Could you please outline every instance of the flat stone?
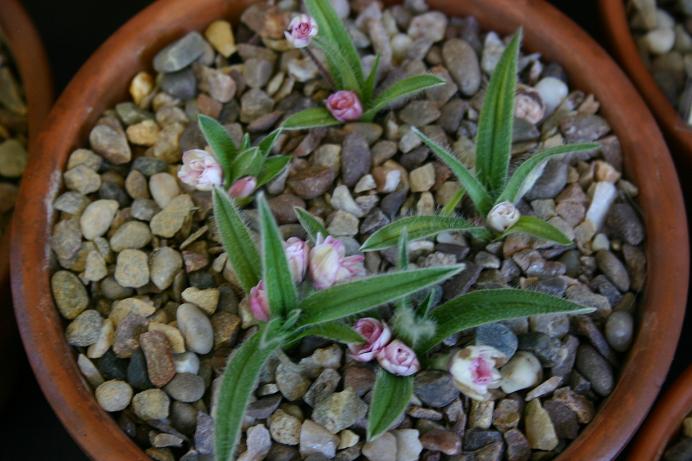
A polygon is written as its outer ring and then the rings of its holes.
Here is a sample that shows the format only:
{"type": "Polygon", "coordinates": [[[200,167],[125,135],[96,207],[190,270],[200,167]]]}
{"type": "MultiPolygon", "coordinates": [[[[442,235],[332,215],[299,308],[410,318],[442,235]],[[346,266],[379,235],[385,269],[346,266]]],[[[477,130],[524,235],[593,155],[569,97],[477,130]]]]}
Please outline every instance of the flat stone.
{"type": "Polygon", "coordinates": [[[459,435],[454,432],[436,428],[434,428],[423,433],[420,438],[423,447],[428,450],[441,452],[447,455],[455,455],[461,452],[462,445],[459,435]]]}
{"type": "Polygon", "coordinates": [[[645,236],[645,231],[641,219],[632,206],[627,203],[616,203],[611,208],[606,219],[606,225],[609,232],[613,236],[626,242],[631,245],[637,245],[641,244],[645,236]]]}
{"type": "Polygon", "coordinates": [[[281,395],[271,395],[257,400],[249,404],[246,414],[250,417],[257,419],[267,419],[275,412],[282,401],[281,395]]]}
{"type": "Polygon", "coordinates": [[[167,46],[157,53],[153,60],[153,67],[157,72],[166,73],[178,71],[186,67],[199,58],[205,52],[206,43],[201,35],[197,32],[193,31],[167,46]]]}
{"type": "Polygon", "coordinates": [[[149,378],[147,370],[146,359],[141,349],[135,351],[129,360],[127,368],[127,381],[134,389],[141,390],[149,389],[154,387],[149,378]]]}
{"type": "Polygon", "coordinates": [[[192,403],[201,399],[205,392],[205,383],[203,377],[190,373],[177,373],[169,383],[165,386],[164,390],[169,396],[177,401],[188,403],[192,403]]]}
{"type": "Polygon", "coordinates": [[[169,414],[170,400],[166,393],[159,389],[148,389],[135,395],[132,400],[132,406],[133,410],[138,417],[146,421],[153,420],[161,420],[167,418],[169,414]]]}
{"type": "Polygon", "coordinates": [[[82,233],[85,239],[92,240],[103,235],[108,231],[118,209],[119,205],[117,201],[111,200],[96,200],[88,205],[80,217],[80,225],[82,233]]]}
{"type": "Polygon", "coordinates": [[[88,295],[85,287],[76,275],[68,271],[58,271],[53,274],[51,278],[51,287],[54,299],[59,311],[63,317],[69,320],[74,319],[86,309],[89,303],[88,295]]]}
{"type": "MultiPolygon", "coordinates": [[[[267,455],[272,445],[270,434],[264,425],[259,424],[249,428],[247,431],[247,450],[239,456],[238,461],[255,461],[264,459],[267,455]]],[[[212,437],[210,433],[209,438],[210,453],[213,446],[212,437]]],[[[213,425],[213,421],[211,421],[209,425],[213,425]]]]}
{"type": "Polygon", "coordinates": [[[149,187],[152,197],[160,208],[164,209],[176,196],[180,195],[181,191],[176,178],[170,174],[166,173],[156,173],[149,178],[149,187]]]}
{"type": "Polygon", "coordinates": [[[219,290],[216,288],[203,289],[203,290],[193,287],[188,287],[181,293],[182,297],[186,302],[194,304],[211,316],[216,310],[219,299],[219,290]]]}
{"type": "Polygon", "coordinates": [[[188,217],[194,205],[189,195],[183,194],[177,196],[160,212],[151,219],[150,226],[153,234],[166,238],[171,238],[179,231],[188,217]]]}
{"type": "Polygon", "coordinates": [[[116,280],[121,286],[126,287],[138,288],[146,285],[149,281],[149,270],[147,254],[143,251],[130,249],[125,249],[118,254],[117,262],[114,276],[116,280]]]}
{"type": "Polygon", "coordinates": [[[119,252],[125,249],[140,249],[148,245],[152,238],[152,234],[148,225],[138,221],[129,221],[120,226],[113,235],[110,240],[111,249],[116,252],[119,252]]]}
{"type": "Polygon", "coordinates": [[[80,193],[81,194],[86,195],[98,191],[101,186],[101,178],[97,172],[87,166],[82,164],[65,172],[63,178],[66,188],[80,193]]]}
{"type": "Polygon", "coordinates": [[[567,182],[568,165],[560,159],[556,159],[547,162],[543,171],[539,178],[525,196],[527,200],[545,199],[554,198],[564,189],[567,182]]]}
{"type": "Polygon", "coordinates": [[[140,345],[145,356],[147,367],[148,376],[152,384],[157,387],[162,387],[171,381],[176,374],[176,370],[171,348],[168,339],[164,333],[159,331],[150,331],[141,335],[139,339],[140,345]]]}
{"type": "Polygon", "coordinates": [[[313,407],[318,403],[334,393],[341,379],[341,375],[335,370],[331,368],[325,368],[311,385],[303,397],[304,401],[313,407]]]}
{"type": "Polygon", "coordinates": [[[605,119],[598,115],[584,114],[576,114],[565,117],[560,120],[560,129],[564,136],[566,143],[585,142],[589,142],[597,140],[604,136],[610,131],[610,127],[605,119]]]}
{"type": "Polygon", "coordinates": [[[378,438],[368,442],[363,446],[362,453],[369,461],[396,461],[397,451],[397,439],[392,433],[388,432],[383,434],[378,438]]]}
{"type": "Polygon", "coordinates": [[[531,454],[531,448],[528,441],[523,433],[516,429],[512,429],[504,433],[504,437],[507,447],[507,461],[529,461],[531,454]]]}
{"type": "Polygon", "coordinates": [[[553,424],[558,438],[567,439],[572,440],[576,438],[579,432],[579,424],[576,414],[564,404],[554,400],[548,400],[543,403],[544,408],[548,413],[553,424]]]}
{"type": "Polygon", "coordinates": [[[423,126],[428,125],[436,121],[441,115],[440,111],[434,102],[425,100],[415,100],[407,104],[399,113],[399,118],[405,123],[414,126],[423,126]]]}
{"type": "Polygon", "coordinates": [[[77,347],[87,347],[94,343],[98,340],[102,325],[103,319],[98,311],[90,309],[82,312],[68,325],[65,331],[65,336],[68,344],[77,347]]]}
{"type": "Polygon", "coordinates": [[[529,402],[526,406],[524,415],[525,417],[525,427],[527,438],[532,449],[549,451],[555,449],[559,443],[554,426],[547,411],[541,405],[540,401],[537,399],[529,402]]]}
{"type": "Polygon", "coordinates": [[[316,403],[312,415],[313,420],[335,434],[342,430],[351,426],[366,415],[368,407],[355,393],[352,388],[346,388],[344,391],[332,394],[328,397],[316,403]]]}
{"type": "Polygon", "coordinates": [[[417,461],[423,449],[419,436],[419,431],[414,429],[401,429],[391,432],[396,437],[397,445],[396,453],[397,453],[396,461],[417,461]]]}
{"type": "Polygon", "coordinates": [[[427,370],[416,373],[414,384],[414,391],[416,396],[425,404],[434,408],[441,408],[447,406],[459,396],[459,392],[454,385],[453,380],[449,373],[433,370],[427,370]]]}
{"type": "Polygon", "coordinates": [[[67,219],[58,222],[54,227],[51,242],[51,247],[60,260],[69,260],[76,256],[82,245],[82,236],[79,222],[75,219],[67,219]]]}
{"type": "Polygon", "coordinates": [[[161,247],[150,254],[150,277],[153,284],[162,291],[168,288],[173,282],[174,276],[182,269],[183,263],[182,257],[179,252],[170,247],[161,247]]]}
{"type": "Polygon", "coordinates": [[[475,331],[475,343],[478,345],[485,345],[493,347],[503,353],[507,358],[511,358],[515,353],[518,346],[518,340],[516,335],[511,329],[500,323],[493,323],[477,327],[475,331]]]}
{"type": "Polygon", "coordinates": [[[218,52],[222,55],[227,58],[233,54],[236,50],[235,41],[231,25],[228,21],[222,20],[217,20],[208,25],[205,31],[205,37],[214,48],[218,52]]]}
{"type": "Polygon", "coordinates": [[[185,339],[186,344],[189,350],[203,355],[209,353],[213,346],[214,337],[213,336],[213,329],[209,318],[197,307],[192,304],[186,303],[180,305],[177,310],[176,315],[178,326],[185,339]]]}
{"type": "Polygon", "coordinates": [[[353,133],[346,136],[343,142],[341,156],[342,166],[341,164],[342,180],[346,186],[353,187],[361,177],[368,173],[372,164],[372,158],[370,149],[366,140],[363,136],[358,133],[353,133]]]}
{"type": "Polygon", "coordinates": [[[435,183],[435,170],[432,163],[428,163],[410,172],[410,177],[411,192],[422,192],[430,190],[435,183]]]}
{"type": "Polygon", "coordinates": [[[333,458],[336,453],[336,448],[339,442],[339,438],[328,431],[328,430],[308,418],[303,423],[301,427],[300,440],[300,452],[301,456],[306,457],[313,455],[322,455],[329,459],[333,458]]]}
{"type": "Polygon", "coordinates": [[[294,191],[296,195],[303,199],[313,199],[321,196],[329,190],[336,177],[335,172],[328,167],[320,166],[310,166],[291,173],[288,179],[288,186],[294,191]]]}
{"type": "Polygon", "coordinates": [[[517,399],[509,398],[499,400],[496,405],[493,414],[493,425],[499,430],[504,432],[517,427],[520,421],[521,417],[522,402],[517,399]]]}
{"type": "Polygon", "coordinates": [[[595,412],[593,403],[584,396],[576,393],[568,387],[563,387],[555,391],[553,400],[563,403],[577,415],[578,421],[582,424],[588,424],[593,418],[595,412]]]}
{"type": "Polygon", "coordinates": [[[126,135],[121,126],[117,123],[98,123],[91,131],[89,137],[91,148],[97,153],[101,155],[107,160],[112,163],[118,165],[127,163],[131,160],[132,154],[126,135]]]}
{"type": "Polygon", "coordinates": [[[449,72],[458,86],[462,94],[466,96],[472,96],[479,90],[481,82],[481,72],[478,57],[473,49],[466,41],[459,39],[452,39],[445,42],[442,48],[442,56],[449,72]]]}
{"type": "Polygon", "coordinates": [[[132,387],[126,382],[118,380],[109,380],[98,386],[95,391],[96,400],[103,409],[108,412],[116,412],[124,410],[130,403],[133,393],[132,387]]]}

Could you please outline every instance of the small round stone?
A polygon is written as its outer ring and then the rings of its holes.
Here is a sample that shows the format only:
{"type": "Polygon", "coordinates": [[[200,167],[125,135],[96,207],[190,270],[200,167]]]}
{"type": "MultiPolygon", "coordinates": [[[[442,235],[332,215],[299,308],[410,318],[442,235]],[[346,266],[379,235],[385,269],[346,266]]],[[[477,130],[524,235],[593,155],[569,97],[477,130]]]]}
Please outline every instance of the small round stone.
{"type": "Polygon", "coordinates": [[[178,307],[176,315],[178,326],[185,339],[188,349],[202,355],[209,353],[213,346],[213,329],[209,319],[199,308],[192,304],[186,303],[178,307]]]}
{"type": "Polygon", "coordinates": [[[77,276],[71,272],[67,271],[57,271],[51,278],[51,285],[53,296],[59,311],[63,317],[70,320],[75,318],[87,308],[89,301],[86,289],[77,276]]]}
{"type": "Polygon", "coordinates": [[[140,250],[126,249],[119,253],[114,276],[116,280],[121,286],[126,287],[138,288],[146,285],[149,281],[149,270],[147,254],[140,250]]]}
{"type": "Polygon", "coordinates": [[[80,218],[80,224],[82,233],[85,239],[92,240],[105,234],[109,230],[119,206],[118,202],[114,200],[105,200],[103,199],[94,201],[87,206],[80,218]]]}
{"type": "Polygon", "coordinates": [[[71,322],[66,329],[65,334],[68,343],[73,346],[84,347],[90,346],[98,340],[101,329],[103,323],[103,319],[98,311],[90,309],[84,311],[71,322]]]}
{"type": "Polygon", "coordinates": [[[133,393],[132,387],[126,382],[119,380],[109,380],[98,386],[95,391],[96,400],[103,409],[108,412],[115,412],[124,410],[130,403],[133,393]]]}
{"type": "Polygon", "coordinates": [[[132,406],[136,415],[144,420],[161,420],[167,418],[169,414],[170,399],[166,393],[159,389],[149,389],[136,394],[132,400],[132,406]]]}
{"type": "Polygon", "coordinates": [[[632,340],[634,323],[631,314],[625,311],[616,311],[611,314],[607,321],[605,330],[608,343],[618,352],[623,352],[629,349],[632,340]]]}
{"type": "Polygon", "coordinates": [[[165,387],[164,389],[169,396],[178,401],[187,403],[191,403],[201,399],[205,391],[204,379],[201,377],[191,373],[178,373],[165,387]]]}

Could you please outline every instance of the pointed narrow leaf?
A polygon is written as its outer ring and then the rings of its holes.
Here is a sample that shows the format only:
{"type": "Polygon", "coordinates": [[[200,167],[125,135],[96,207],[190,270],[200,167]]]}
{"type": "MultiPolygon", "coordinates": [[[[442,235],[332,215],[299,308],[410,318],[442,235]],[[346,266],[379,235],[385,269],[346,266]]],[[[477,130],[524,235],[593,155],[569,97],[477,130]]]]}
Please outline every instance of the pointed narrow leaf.
{"type": "Polygon", "coordinates": [[[240,150],[242,151],[251,147],[251,140],[250,135],[249,133],[245,133],[242,138],[240,150]]]}
{"type": "Polygon", "coordinates": [[[201,131],[206,141],[211,147],[219,162],[226,176],[231,175],[231,165],[238,153],[238,149],[226,130],[217,120],[201,113],[198,117],[198,123],[201,131]]]}
{"type": "Polygon", "coordinates": [[[341,123],[333,117],[325,107],[313,107],[294,114],[285,119],[281,126],[285,130],[297,130],[321,127],[325,127],[337,125],[341,123]]]}
{"type": "Polygon", "coordinates": [[[522,33],[518,31],[504,51],[490,79],[479,117],[476,139],[476,169],[478,178],[491,194],[500,194],[506,183],[511,153],[516,84],[517,80],[517,62],[522,33]]]}
{"type": "Polygon", "coordinates": [[[570,245],[572,242],[563,232],[554,226],[538,218],[531,216],[521,216],[518,222],[505,231],[499,238],[503,238],[510,234],[519,233],[525,233],[538,238],[555,242],[562,245],[570,245]]]}
{"type": "Polygon", "coordinates": [[[352,65],[340,51],[331,43],[324,38],[318,36],[314,42],[324,53],[326,59],[329,66],[330,74],[334,79],[336,75],[340,83],[334,82],[338,85],[338,89],[354,91],[362,98],[361,89],[361,82],[358,76],[362,74],[362,69],[358,61],[358,68],[351,67],[352,65]]]}
{"type": "MultiPolygon", "coordinates": [[[[515,171],[509,180],[503,192],[497,200],[497,203],[505,201],[513,203],[517,203],[533,184],[527,184],[532,177],[532,173],[538,168],[542,166],[546,161],[553,157],[569,153],[591,151],[601,146],[597,143],[581,143],[552,147],[537,153],[522,163],[515,171]]],[[[539,178],[535,177],[533,181],[539,178]]]]}
{"type": "Polygon", "coordinates": [[[277,348],[261,349],[259,346],[261,334],[257,333],[248,339],[233,352],[224,370],[218,394],[218,400],[214,417],[214,447],[217,461],[229,461],[234,458],[234,451],[239,439],[245,412],[251,396],[259,380],[260,373],[266,361],[277,348]]]}
{"type": "Polygon", "coordinates": [[[478,210],[482,215],[486,215],[492,206],[493,200],[483,184],[476,178],[472,172],[468,169],[452,154],[414,127],[413,131],[433,152],[438,157],[450,168],[455,175],[478,210]]]}
{"type": "Polygon", "coordinates": [[[339,321],[335,321],[322,324],[307,328],[300,332],[297,337],[293,339],[294,341],[309,336],[315,336],[325,338],[345,344],[358,344],[364,342],[364,338],[349,326],[339,321]]]}
{"type": "Polygon", "coordinates": [[[424,74],[405,78],[393,84],[381,92],[376,98],[372,104],[363,115],[363,119],[368,120],[372,120],[379,111],[385,108],[391,103],[400,98],[413,95],[426,89],[431,88],[445,84],[445,80],[437,76],[429,74],[424,74]]]}
{"type": "Polygon", "coordinates": [[[335,44],[338,53],[342,54],[344,60],[349,63],[349,67],[355,70],[357,79],[361,88],[364,80],[363,76],[361,63],[359,54],[354,45],[351,36],[345,27],[343,22],[336,14],[330,2],[322,0],[305,0],[304,3],[309,14],[314,18],[317,23],[319,28],[318,37],[322,37],[329,42],[335,44]]]}
{"type": "Polygon", "coordinates": [[[427,340],[416,350],[420,354],[428,352],[448,337],[458,332],[488,323],[536,315],[560,313],[565,314],[583,314],[593,312],[594,308],[583,306],[564,299],[533,291],[514,289],[498,289],[494,290],[479,290],[471,292],[448,301],[431,312],[430,318],[436,321],[438,328],[435,336],[427,340]]]}
{"type": "Polygon", "coordinates": [[[282,132],[282,128],[280,127],[271,132],[260,141],[257,146],[264,157],[266,158],[271,154],[271,150],[279,136],[280,136],[282,132]]]}
{"type": "Polygon", "coordinates": [[[463,266],[452,265],[446,266],[386,273],[336,285],[330,288],[313,293],[302,301],[299,306],[305,312],[301,322],[304,325],[319,324],[338,320],[396,300],[432,285],[440,283],[459,272],[463,266]]]}
{"type": "Polygon", "coordinates": [[[241,286],[246,294],[260,281],[260,257],[249,230],[245,224],[236,206],[222,189],[216,187],[212,193],[214,215],[221,240],[235,274],[241,286]]]}
{"type": "Polygon", "coordinates": [[[374,233],[365,241],[361,247],[361,251],[372,251],[385,249],[396,245],[402,230],[406,229],[408,233],[408,237],[410,241],[417,240],[434,236],[444,231],[473,231],[481,229],[472,225],[463,218],[446,216],[413,216],[401,218],[388,225],[381,228],[374,233]]]}
{"type": "Polygon", "coordinates": [[[367,441],[374,440],[391,428],[395,422],[397,422],[402,414],[407,408],[413,394],[414,384],[414,378],[411,376],[405,377],[393,375],[379,368],[374,388],[369,411],[367,429],[367,441]]]}
{"type": "Polygon", "coordinates": [[[459,205],[465,194],[464,188],[459,188],[455,193],[450,199],[444,206],[440,213],[443,216],[452,216],[457,206],[459,205]]]}
{"type": "Polygon", "coordinates": [[[291,156],[285,155],[271,156],[265,161],[262,170],[257,178],[257,186],[258,188],[268,183],[284,170],[291,160],[291,156]]]}
{"type": "Polygon", "coordinates": [[[288,263],[286,258],[283,239],[264,195],[260,193],[257,198],[258,210],[258,216],[261,230],[262,250],[262,277],[272,317],[282,317],[296,307],[297,301],[296,289],[288,263]]]}
{"type": "Polygon", "coordinates": [[[318,234],[320,234],[324,237],[328,236],[329,234],[325,227],[312,215],[304,209],[300,207],[294,207],[294,211],[301,225],[308,235],[310,240],[314,243],[316,242],[318,234]]]}
{"type": "Polygon", "coordinates": [[[377,83],[379,68],[381,61],[381,57],[380,53],[377,53],[373,65],[367,78],[365,83],[365,87],[363,91],[363,99],[362,103],[367,107],[370,105],[375,89],[377,83]]]}
{"type": "Polygon", "coordinates": [[[231,178],[231,183],[240,178],[246,176],[258,176],[264,162],[264,158],[258,147],[252,147],[239,153],[232,163],[231,168],[232,175],[231,178]]]}
{"type": "Polygon", "coordinates": [[[409,258],[408,245],[409,243],[407,226],[401,229],[399,236],[398,250],[398,270],[407,270],[409,266],[409,258]]]}

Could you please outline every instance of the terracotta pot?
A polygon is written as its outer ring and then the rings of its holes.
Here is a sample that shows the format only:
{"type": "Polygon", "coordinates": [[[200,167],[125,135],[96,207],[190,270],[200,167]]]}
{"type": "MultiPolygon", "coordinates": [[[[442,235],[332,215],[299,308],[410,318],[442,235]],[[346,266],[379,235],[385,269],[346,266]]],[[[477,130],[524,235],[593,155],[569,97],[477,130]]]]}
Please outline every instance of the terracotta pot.
{"type": "Polygon", "coordinates": [[[670,442],[674,442],[675,436],[679,433],[682,422],[692,411],[692,366],[680,376],[657,404],[638,433],[637,437],[630,450],[629,461],[655,461],[659,460],[670,442]]]}
{"type": "MultiPolygon", "coordinates": [[[[576,87],[593,94],[601,101],[604,114],[622,142],[628,176],[640,187],[640,201],[648,238],[647,253],[650,277],[641,300],[642,313],[639,330],[613,393],[602,405],[599,414],[574,443],[560,456],[559,460],[581,461],[611,460],[624,447],[648,411],[664,380],[677,342],[685,306],[689,267],[687,231],[681,193],[670,156],[652,116],[623,73],[590,37],[548,3],[541,0],[430,0],[430,5],[452,16],[474,14],[484,27],[508,33],[523,25],[528,49],[539,51],[563,65],[576,87]]],[[[48,242],[55,213],[50,205],[60,191],[60,174],[72,149],[85,145],[89,130],[102,112],[125,98],[130,79],[139,70],[149,67],[153,54],[167,43],[193,29],[199,29],[218,17],[236,18],[249,1],[211,0],[160,0],[140,13],[109,39],[82,68],[54,107],[29,168],[32,172],[22,186],[20,207],[17,211],[12,252],[15,307],[20,329],[33,367],[46,396],[72,436],[92,458],[104,461],[147,461],[145,454],[119,429],[115,421],[99,407],[75,363],[74,353],[64,340],[62,322],[52,300],[49,283],[51,253],[48,242]]]]}
{"type": "Polygon", "coordinates": [[[673,155],[686,167],[692,167],[692,128],[683,119],[658,86],[649,70],[641,58],[630,29],[624,0],[599,0],[599,6],[603,23],[603,31],[614,55],[639,90],[654,114],[671,145],[673,155]]]}
{"type": "MultiPolygon", "coordinates": [[[[0,4],[0,30],[4,33],[10,50],[18,69],[19,77],[24,88],[28,107],[28,122],[29,150],[31,150],[41,125],[46,118],[51,107],[53,99],[52,79],[47,57],[40,38],[28,15],[18,0],[3,0],[0,4]]],[[[9,251],[10,245],[10,232],[6,232],[0,240],[0,350],[4,350],[11,343],[12,337],[16,335],[11,307],[9,251]]],[[[9,385],[9,380],[2,380],[0,394],[4,394],[4,387],[9,385]]]]}

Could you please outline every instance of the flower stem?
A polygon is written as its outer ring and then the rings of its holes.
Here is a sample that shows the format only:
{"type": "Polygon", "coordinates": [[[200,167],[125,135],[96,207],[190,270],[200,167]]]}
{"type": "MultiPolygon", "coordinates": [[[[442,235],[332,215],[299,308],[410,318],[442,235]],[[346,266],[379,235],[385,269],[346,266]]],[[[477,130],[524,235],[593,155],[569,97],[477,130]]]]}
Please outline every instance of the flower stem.
{"type": "Polygon", "coordinates": [[[328,83],[332,89],[336,89],[336,86],[331,76],[327,70],[323,65],[317,58],[314,53],[309,47],[301,48],[307,55],[316,65],[320,73],[325,79],[328,83]]]}

